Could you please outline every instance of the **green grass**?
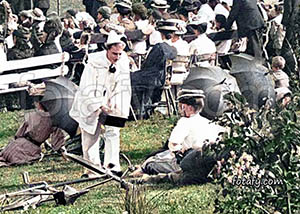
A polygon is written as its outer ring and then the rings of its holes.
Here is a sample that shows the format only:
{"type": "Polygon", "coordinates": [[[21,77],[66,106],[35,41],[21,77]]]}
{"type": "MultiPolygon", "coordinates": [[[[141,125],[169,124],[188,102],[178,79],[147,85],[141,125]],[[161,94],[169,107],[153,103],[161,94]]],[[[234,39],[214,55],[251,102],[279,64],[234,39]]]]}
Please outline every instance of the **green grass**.
{"type": "MultiPolygon", "coordinates": [[[[147,186],[145,191],[146,197],[149,200],[156,196],[155,202],[157,205],[156,209],[150,210],[150,213],[173,214],[179,214],[183,213],[188,214],[208,214],[213,213],[213,202],[216,197],[214,190],[218,187],[211,184],[203,185],[181,187],[177,187],[170,184],[161,184],[155,185],[147,186]]],[[[6,168],[0,168],[0,194],[13,191],[20,190],[25,187],[22,180],[22,172],[29,172],[30,182],[36,182],[45,181],[49,183],[53,183],[77,179],[83,174],[83,168],[79,165],[73,162],[64,160],[60,155],[45,157],[41,162],[25,165],[6,168]]],[[[115,182],[110,182],[94,189],[77,199],[73,205],[63,206],[56,206],[54,202],[44,204],[36,209],[30,209],[26,211],[15,211],[6,213],[41,214],[119,214],[124,211],[124,201],[125,191],[119,187],[119,184],[115,182]]],[[[128,122],[125,128],[121,130],[121,150],[129,157],[133,164],[139,164],[144,160],[145,156],[159,148],[168,138],[176,120],[175,118],[169,119],[163,118],[159,114],[149,120],[134,122],[128,122]]],[[[12,112],[0,113],[0,148],[5,146],[13,136],[24,119],[24,111],[16,111],[12,112]]],[[[61,4],[60,11],[61,16],[66,10],[71,8],[81,10],[85,10],[80,0],[60,0],[61,4]]],[[[77,189],[82,189],[93,182],[75,185],[71,186],[77,189]]],[[[49,11],[57,11],[56,4],[57,0],[51,0],[51,7],[49,11]]]]}
{"type": "MultiPolygon", "coordinates": [[[[213,212],[215,193],[216,186],[210,184],[181,187],[177,187],[170,184],[159,184],[155,185],[147,186],[145,193],[148,200],[159,194],[155,201],[158,207],[150,212],[153,213],[186,213],[184,214],[193,213],[208,214],[213,212]]],[[[79,179],[84,169],[79,165],[73,162],[64,160],[61,156],[57,155],[45,157],[42,161],[31,164],[6,168],[0,168],[0,193],[11,192],[24,188],[21,174],[26,171],[29,173],[31,183],[43,181],[50,183],[79,179]]],[[[176,118],[167,119],[160,115],[156,115],[150,119],[136,122],[128,122],[126,126],[121,132],[121,149],[130,159],[135,164],[141,163],[146,155],[162,146],[167,139],[176,121],[176,118]]],[[[80,197],[73,205],[63,206],[56,206],[54,202],[44,204],[36,209],[30,209],[22,213],[33,213],[52,214],[105,213],[117,214],[124,212],[124,201],[125,191],[119,187],[118,183],[112,181],[93,189],[85,195],[80,197]]],[[[23,120],[24,111],[14,112],[0,113],[0,145],[4,146],[13,136],[18,127],[23,120]]],[[[70,186],[77,189],[81,189],[93,183],[93,182],[70,186]]],[[[10,213],[20,213],[22,211],[15,211],[10,213]]]]}

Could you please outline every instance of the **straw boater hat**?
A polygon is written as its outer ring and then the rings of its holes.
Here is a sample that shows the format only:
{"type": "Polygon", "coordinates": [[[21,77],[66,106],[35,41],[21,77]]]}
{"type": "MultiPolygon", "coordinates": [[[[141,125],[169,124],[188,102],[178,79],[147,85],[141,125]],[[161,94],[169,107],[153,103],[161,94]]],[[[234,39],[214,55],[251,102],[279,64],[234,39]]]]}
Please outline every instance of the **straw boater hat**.
{"type": "Polygon", "coordinates": [[[196,30],[200,31],[201,34],[206,32],[207,28],[207,22],[201,19],[197,20],[195,20],[190,22],[189,24],[188,22],[188,26],[190,26],[194,29],[198,29],[196,30]]]}
{"type": "Polygon", "coordinates": [[[153,3],[152,5],[151,3],[151,7],[157,8],[160,9],[166,9],[170,7],[167,3],[167,1],[163,0],[154,0],[153,3]]]}
{"type": "Polygon", "coordinates": [[[191,99],[192,100],[196,98],[205,98],[205,95],[203,90],[195,89],[187,89],[181,88],[178,92],[177,96],[177,100],[181,103],[189,104],[193,104],[192,103],[191,99]]]}
{"type": "Polygon", "coordinates": [[[132,8],[132,2],[129,0],[120,0],[116,2],[115,5],[116,6],[120,6],[130,9],[132,8]]]}
{"type": "MultiPolygon", "coordinates": [[[[198,9],[198,5],[196,4],[196,0],[184,0],[181,6],[188,11],[188,12],[193,11],[197,9],[198,9]]],[[[201,3],[200,4],[201,6],[201,3]]]]}
{"type": "Polygon", "coordinates": [[[178,30],[176,31],[175,32],[176,35],[182,35],[186,33],[187,31],[186,27],[186,23],[182,20],[176,19],[169,19],[165,21],[172,22],[173,22],[178,30]]]}
{"type": "Polygon", "coordinates": [[[178,31],[178,27],[177,29],[176,24],[174,21],[173,23],[171,19],[171,22],[170,19],[168,20],[161,20],[156,23],[156,28],[158,31],[163,30],[170,31],[174,31],[174,32],[178,31]]]}

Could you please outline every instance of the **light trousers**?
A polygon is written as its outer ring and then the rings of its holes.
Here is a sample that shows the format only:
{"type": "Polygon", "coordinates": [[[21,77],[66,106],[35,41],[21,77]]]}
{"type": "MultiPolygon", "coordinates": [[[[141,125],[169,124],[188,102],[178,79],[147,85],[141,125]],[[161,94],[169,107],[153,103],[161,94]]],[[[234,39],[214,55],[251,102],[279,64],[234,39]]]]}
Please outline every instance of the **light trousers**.
{"type": "MultiPolygon", "coordinates": [[[[116,171],[120,171],[121,170],[120,165],[119,152],[120,154],[120,128],[116,127],[109,126],[105,126],[105,131],[104,135],[105,141],[104,153],[105,151],[104,158],[104,167],[112,167],[111,169],[116,171]]],[[[100,124],[99,124],[94,135],[88,133],[82,129],[81,128],[82,140],[82,144],[83,158],[88,160],[92,162],[94,164],[98,166],[101,166],[100,156],[99,152],[100,132],[101,134],[100,124]]]]}

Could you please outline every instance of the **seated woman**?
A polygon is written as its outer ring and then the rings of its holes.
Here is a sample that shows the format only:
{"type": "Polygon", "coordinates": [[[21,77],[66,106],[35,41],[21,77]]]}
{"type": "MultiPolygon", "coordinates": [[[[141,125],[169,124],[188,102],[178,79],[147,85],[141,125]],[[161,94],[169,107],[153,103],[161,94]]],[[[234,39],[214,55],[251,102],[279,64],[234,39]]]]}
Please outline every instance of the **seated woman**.
{"type": "Polygon", "coordinates": [[[139,176],[145,173],[148,174],[169,173],[179,171],[181,170],[180,163],[181,159],[186,157],[191,150],[201,151],[203,146],[208,143],[215,142],[218,137],[218,134],[224,130],[223,128],[203,117],[199,114],[204,106],[204,100],[205,96],[203,90],[189,89],[181,89],[178,94],[179,108],[181,115],[182,116],[173,130],[169,139],[168,147],[169,149],[147,159],[136,171],[132,173],[132,176],[139,176]]]}
{"type": "Polygon", "coordinates": [[[4,149],[0,153],[0,167],[24,164],[32,162],[41,159],[42,155],[41,145],[50,137],[52,138],[49,143],[54,151],[59,151],[64,144],[64,135],[62,131],[58,128],[52,126],[50,115],[48,112],[43,111],[43,107],[38,103],[36,103],[38,110],[30,112],[25,115],[25,120],[16,133],[14,137],[4,149]]]}
{"type": "Polygon", "coordinates": [[[215,44],[211,39],[207,37],[206,33],[207,29],[207,24],[206,22],[198,21],[194,21],[190,23],[189,23],[188,27],[192,30],[197,37],[195,40],[191,41],[190,46],[190,54],[192,57],[192,63],[197,66],[205,67],[213,65],[216,57],[216,52],[217,50],[215,44]]]}

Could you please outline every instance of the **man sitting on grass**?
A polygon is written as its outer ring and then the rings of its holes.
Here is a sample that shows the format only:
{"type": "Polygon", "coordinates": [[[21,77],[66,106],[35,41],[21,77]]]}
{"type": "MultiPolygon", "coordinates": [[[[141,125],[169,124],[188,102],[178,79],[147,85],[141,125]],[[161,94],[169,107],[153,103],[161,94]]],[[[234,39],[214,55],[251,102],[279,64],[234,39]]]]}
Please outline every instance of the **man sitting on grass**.
{"type": "Polygon", "coordinates": [[[188,158],[198,154],[198,152],[202,153],[202,149],[205,145],[216,141],[220,132],[224,131],[224,129],[200,115],[200,113],[204,106],[204,100],[205,96],[203,90],[187,89],[181,89],[178,94],[179,108],[182,117],[173,130],[169,139],[168,150],[159,153],[147,159],[132,175],[134,177],[140,176],[144,174],[152,175],[156,175],[160,173],[165,173],[164,176],[168,173],[179,173],[184,169],[181,167],[188,168],[190,164],[185,166],[187,162],[183,160],[191,158],[188,158]]]}

